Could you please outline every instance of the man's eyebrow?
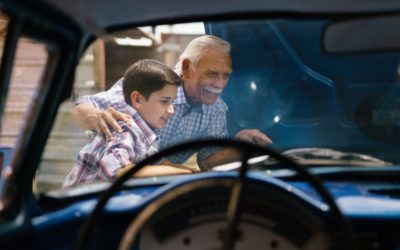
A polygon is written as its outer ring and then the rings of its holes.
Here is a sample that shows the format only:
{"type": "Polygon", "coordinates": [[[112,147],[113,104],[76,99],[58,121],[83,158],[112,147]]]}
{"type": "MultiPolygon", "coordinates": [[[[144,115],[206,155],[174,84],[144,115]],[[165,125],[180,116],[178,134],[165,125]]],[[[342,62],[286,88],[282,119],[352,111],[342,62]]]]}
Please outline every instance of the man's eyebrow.
{"type": "MultiPolygon", "coordinates": [[[[219,74],[219,70],[212,68],[211,68],[206,71],[208,72],[218,72],[219,74]]],[[[234,71],[232,70],[231,69],[230,71],[226,73],[230,74],[234,71]]]]}
{"type": "Polygon", "coordinates": [[[210,68],[205,71],[209,72],[218,72],[218,70],[211,68],[210,68]]]}

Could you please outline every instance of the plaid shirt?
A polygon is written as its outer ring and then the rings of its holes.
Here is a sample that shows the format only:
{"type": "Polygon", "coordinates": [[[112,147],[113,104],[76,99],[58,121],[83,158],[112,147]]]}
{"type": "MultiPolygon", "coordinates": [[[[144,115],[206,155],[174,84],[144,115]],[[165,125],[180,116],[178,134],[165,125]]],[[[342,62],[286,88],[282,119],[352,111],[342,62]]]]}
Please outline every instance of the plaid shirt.
{"type": "MultiPolygon", "coordinates": [[[[221,98],[218,98],[216,102],[212,105],[205,105],[201,104],[192,106],[187,103],[182,86],[178,86],[177,97],[174,102],[174,115],[170,117],[166,126],[158,131],[160,139],[160,147],[161,149],[172,145],[197,139],[214,138],[223,138],[227,137],[226,119],[227,106],[221,98]]],[[[111,87],[108,91],[88,96],[83,96],[78,99],[76,103],[91,103],[96,107],[103,110],[109,107],[119,110],[123,109],[126,105],[122,91],[122,79],[121,79],[111,87]]],[[[197,158],[199,163],[211,154],[216,148],[209,148],[207,149],[185,151],[181,154],[174,155],[168,158],[171,161],[177,163],[183,163],[195,153],[198,153],[197,158]]]]}
{"type": "Polygon", "coordinates": [[[130,164],[135,164],[152,154],[156,153],[158,149],[157,135],[153,131],[145,122],[138,112],[127,104],[123,111],[132,117],[130,124],[120,122],[122,132],[118,134],[114,134],[112,140],[105,141],[104,137],[98,135],[89,143],[82,148],[78,155],[73,168],[64,181],[63,186],[71,186],[82,183],[86,183],[100,181],[109,181],[114,178],[118,170],[130,164]]]}

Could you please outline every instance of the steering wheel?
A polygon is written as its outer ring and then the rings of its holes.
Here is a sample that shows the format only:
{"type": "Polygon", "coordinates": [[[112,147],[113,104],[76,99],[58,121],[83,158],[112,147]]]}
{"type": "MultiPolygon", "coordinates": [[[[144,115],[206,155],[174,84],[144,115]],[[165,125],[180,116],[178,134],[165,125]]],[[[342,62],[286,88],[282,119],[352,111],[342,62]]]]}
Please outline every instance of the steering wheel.
{"type": "MultiPolygon", "coordinates": [[[[165,213],[159,213],[160,207],[167,211],[174,204],[180,203],[179,200],[187,200],[187,195],[209,194],[210,190],[218,188],[225,198],[229,196],[227,208],[223,208],[226,214],[224,229],[220,236],[223,245],[222,249],[234,249],[237,241],[240,237],[240,231],[241,215],[251,209],[253,205],[242,205],[242,202],[249,204],[247,197],[253,197],[247,193],[247,189],[265,197],[274,197],[272,203],[279,205],[261,205],[264,210],[279,212],[286,204],[299,209],[293,213],[300,211],[300,217],[310,218],[309,222],[314,225],[330,224],[329,232],[334,232],[336,248],[341,249],[358,249],[354,234],[350,224],[342,214],[333,199],[317,177],[311,174],[307,170],[288,158],[267,147],[262,147],[242,141],[213,139],[190,142],[174,146],[159,152],[142,161],[119,178],[115,180],[108,190],[102,193],[95,207],[84,223],[78,239],[77,249],[85,249],[90,235],[98,216],[113,193],[118,190],[125,181],[142,168],[169,155],[189,149],[194,149],[206,146],[213,147],[230,147],[240,151],[242,156],[240,172],[237,176],[222,178],[211,178],[193,182],[174,188],[157,199],[140,213],[127,229],[120,246],[123,249],[131,249],[139,232],[147,222],[158,223],[165,218],[165,213]],[[272,184],[270,189],[262,189],[268,191],[261,191],[259,182],[252,182],[248,185],[247,171],[249,167],[248,162],[249,158],[256,154],[269,156],[280,162],[282,168],[295,170],[299,175],[309,182],[323,201],[328,205],[330,218],[329,223],[317,216],[310,215],[310,204],[295,195],[289,199],[285,198],[288,193],[283,186],[272,184]],[[151,220],[153,215],[156,219],[151,220]]],[[[311,231],[319,230],[324,227],[316,226],[311,231]]],[[[289,211],[285,216],[292,216],[289,211]]]]}

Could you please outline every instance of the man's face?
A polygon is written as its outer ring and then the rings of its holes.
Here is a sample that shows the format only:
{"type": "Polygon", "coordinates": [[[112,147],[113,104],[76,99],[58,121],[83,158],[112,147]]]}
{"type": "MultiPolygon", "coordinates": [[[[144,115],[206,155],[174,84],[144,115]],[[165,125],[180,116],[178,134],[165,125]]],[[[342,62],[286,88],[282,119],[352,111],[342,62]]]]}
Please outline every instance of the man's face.
{"type": "Polygon", "coordinates": [[[182,77],[184,84],[185,93],[187,100],[190,104],[197,103],[202,103],[206,105],[210,105],[214,104],[222,92],[228,82],[229,76],[232,70],[231,63],[231,59],[229,54],[220,49],[213,48],[206,51],[200,58],[196,66],[192,63],[186,60],[186,69],[184,62],[182,77]]]}
{"type": "Polygon", "coordinates": [[[163,128],[167,123],[170,117],[174,112],[173,101],[176,97],[177,91],[177,86],[168,84],[162,90],[156,91],[151,94],[147,100],[142,96],[140,96],[140,102],[133,105],[141,115],[148,125],[152,128],[163,128]]]}

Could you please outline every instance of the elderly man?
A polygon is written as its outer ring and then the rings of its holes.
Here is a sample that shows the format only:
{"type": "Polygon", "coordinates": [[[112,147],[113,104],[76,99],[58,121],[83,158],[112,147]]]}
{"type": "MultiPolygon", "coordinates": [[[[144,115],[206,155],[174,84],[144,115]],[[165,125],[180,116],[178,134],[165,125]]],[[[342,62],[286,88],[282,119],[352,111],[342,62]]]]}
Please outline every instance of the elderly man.
{"type": "MultiPolygon", "coordinates": [[[[226,119],[227,106],[220,96],[227,83],[232,70],[230,52],[230,44],[222,39],[212,35],[204,35],[193,40],[185,49],[176,65],[175,71],[180,75],[184,84],[178,88],[177,97],[174,103],[175,114],[169,120],[166,126],[159,131],[161,149],[174,144],[186,141],[203,138],[228,138],[226,119]]],[[[123,100],[121,79],[112,88],[107,91],[90,96],[84,96],[79,99],[72,115],[75,122],[81,129],[94,129],[99,133],[104,133],[106,137],[111,137],[109,126],[118,132],[120,129],[116,121],[128,119],[119,111],[126,105],[123,100]]],[[[202,149],[197,152],[197,161],[201,169],[209,169],[213,166],[222,163],[228,158],[232,156],[232,150],[220,150],[202,149]]],[[[269,138],[257,129],[247,129],[238,132],[235,136],[236,139],[252,142],[260,145],[264,145],[272,142],[269,138]]],[[[173,163],[182,164],[196,152],[188,151],[168,159],[173,163]]]]}

